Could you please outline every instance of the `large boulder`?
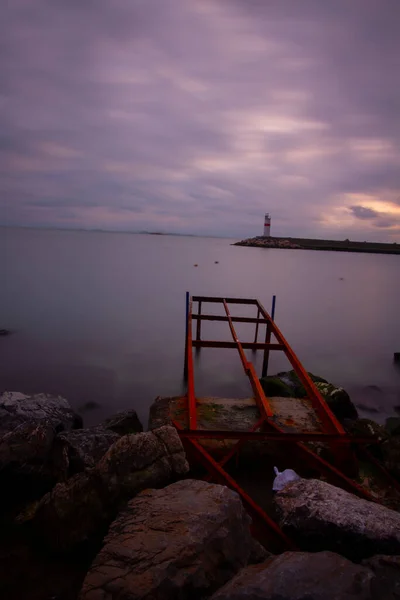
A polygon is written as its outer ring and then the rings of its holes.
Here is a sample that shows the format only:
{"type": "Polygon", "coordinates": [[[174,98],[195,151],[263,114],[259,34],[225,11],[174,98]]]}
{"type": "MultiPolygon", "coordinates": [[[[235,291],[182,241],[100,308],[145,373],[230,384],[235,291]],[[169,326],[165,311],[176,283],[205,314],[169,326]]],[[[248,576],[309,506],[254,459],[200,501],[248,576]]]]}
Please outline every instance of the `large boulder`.
{"type": "Polygon", "coordinates": [[[102,427],[94,427],[92,428],[75,430],[58,434],[54,440],[53,455],[54,466],[58,474],[58,479],[63,480],[88,468],[92,468],[103,456],[110,446],[118,440],[121,436],[113,431],[105,429],[102,427]]]}
{"type": "Polygon", "coordinates": [[[373,572],[375,576],[371,583],[373,597],[379,600],[398,600],[400,597],[400,556],[392,556],[378,555],[362,561],[362,564],[367,567],[373,572]]]}
{"type": "MultiPolygon", "coordinates": [[[[349,396],[343,388],[335,386],[324,379],[311,373],[308,373],[318,390],[324,398],[332,411],[339,420],[350,419],[356,419],[358,415],[356,407],[351,401],[349,396]]],[[[281,372],[273,376],[268,376],[260,379],[260,381],[265,393],[269,397],[277,396],[286,397],[305,398],[307,394],[305,389],[294,370],[286,372],[281,372]]]]}
{"type": "Polygon", "coordinates": [[[24,423],[40,422],[45,421],[51,424],[56,431],[68,431],[77,428],[82,427],[82,418],[73,411],[68,401],[60,396],[55,396],[47,394],[41,394],[29,395],[18,392],[4,392],[0,397],[0,435],[10,431],[24,423]]]}
{"type": "Polygon", "coordinates": [[[186,474],[189,469],[179,437],[175,429],[171,427],[164,427],[151,432],[127,435],[122,437],[111,446],[94,468],[86,470],[55,486],[40,502],[33,517],[33,525],[41,539],[54,549],[66,549],[85,541],[96,535],[100,535],[121,506],[143,489],[150,487],[161,487],[186,474]]]}
{"type": "Polygon", "coordinates": [[[55,431],[52,425],[47,421],[41,422],[25,423],[18,425],[12,430],[2,436],[0,440],[0,480],[2,491],[0,498],[0,508],[5,508],[21,504],[39,497],[48,491],[54,484],[56,480],[52,460],[52,448],[55,436],[55,431]]]}
{"type": "Polygon", "coordinates": [[[322,550],[332,550],[352,559],[361,559],[377,554],[400,554],[400,514],[381,505],[361,499],[341,489],[319,480],[311,479],[302,479],[288,485],[274,497],[280,514],[280,524],[285,533],[294,539],[301,549],[313,551],[322,550]]]}
{"type": "Polygon", "coordinates": [[[239,569],[247,564],[251,556],[254,543],[249,530],[250,519],[245,511],[238,495],[225,487],[195,480],[185,480],[173,484],[162,490],[146,490],[129,502],[126,511],[120,514],[110,527],[102,549],[96,558],[85,579],[79,600],[93,600],[103,598],[116,598],[120,600],[147,599],[171,600],[189,598],[197,599],[204,598],[228,581],[239,569]]]}
{"type": "Polygon", "coordinates": [[[229,582],[212,596],[211,600],[372,600],[371,591],[371,582],[374,577],[373,573],[366,567],[354,564],[345,558],[331,552],[308,553],[298,552],[285,552],[284,554],[268,560],[261,564],[244,568],[229,582]]]}
{"type": "Polygon", "coordinates": [[[143,431],[143,427],[139,419],[135,410],[131,409],[132,410],[123,411],[111,416],[101,423],[101,426],[105,428],[115,432],[122,436],[133,433],[139,433],[143,431]]]}

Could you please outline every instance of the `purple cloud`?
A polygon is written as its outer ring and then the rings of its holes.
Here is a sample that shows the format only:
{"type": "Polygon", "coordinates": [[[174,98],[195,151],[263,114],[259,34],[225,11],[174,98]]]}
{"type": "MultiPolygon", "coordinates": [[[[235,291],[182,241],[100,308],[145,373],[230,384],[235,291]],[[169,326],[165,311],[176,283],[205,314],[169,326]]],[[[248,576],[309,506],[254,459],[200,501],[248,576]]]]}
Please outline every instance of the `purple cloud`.
{"type": "Polygon", "coordinates": [[[400,6],[397,0],[340,0],[333,4],[316,0],[259,2],[255,0],[149,0],[133,3],[128,0],[73,0],[15,0],[3,11],[0,26],[0,224],[90,227],[130,230],[155,229],[242,237],[260,233],[264,211],[272,212],[273,234],[366,239],[396,239],[400,233],[400,149],[400,88],[398,77],[400,6]]]}

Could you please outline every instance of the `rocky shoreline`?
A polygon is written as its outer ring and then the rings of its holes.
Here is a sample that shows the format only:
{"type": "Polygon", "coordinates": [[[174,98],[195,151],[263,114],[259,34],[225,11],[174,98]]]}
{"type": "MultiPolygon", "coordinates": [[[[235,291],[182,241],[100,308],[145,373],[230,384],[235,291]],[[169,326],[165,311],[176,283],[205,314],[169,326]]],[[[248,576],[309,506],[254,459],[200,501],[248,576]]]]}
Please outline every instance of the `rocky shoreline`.
{"type": "MultiPolygon", "coordinates": [[[[210,599],[215,600],[255,598],[274,600],[394,599],[400,596],[400,508],[377,495],[382,504],[363,500],[320,479],[304,478],[291,482],[272,497],[280,528],[292,539],[298,550],[274,555],[251,536],[250,519],[236,493],[223,486],[196,479],[175,428],[169,425],[169,411],[175,399],[157,398],[150,411],[149,431],[145,432],[134,410],[120,413],[92,428],[83,428],[83,422],[64,398],[41,394],[33,396],[8,391],[0,396],[0,480],[1,484],[0,591],[1,599],[54,600],[210,599]]],[[[349,431],[378,434],[383,441],[375,451],[377,459],[400,482],[400,418],[390,418],[385,428],[367,419],[361,419],[346,392],[318,377],[312,376],[331,409],[349,431]]],[[[303,398],[304,391],[292,371],[260,380],[268,396],[303,398]]],[[[203,410],[203,418],[212,419],[221,409],[225,419],[236,418],[233,411],[239,411],[242,419],[252,417],[250,408],[239,403],[230,408],[203,410]]]]}

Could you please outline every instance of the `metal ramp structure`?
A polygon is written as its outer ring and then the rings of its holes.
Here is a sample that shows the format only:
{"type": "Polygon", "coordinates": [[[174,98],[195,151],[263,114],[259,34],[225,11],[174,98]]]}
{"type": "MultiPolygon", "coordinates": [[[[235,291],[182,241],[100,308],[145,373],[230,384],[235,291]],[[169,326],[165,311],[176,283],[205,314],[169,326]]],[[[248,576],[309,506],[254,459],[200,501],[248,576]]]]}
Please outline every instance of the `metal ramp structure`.
{"type": "Polygon", "coordinates": [[[226,465],[243,450],[244,445],[256,442],[270,442],[284,447],[284,451],[317,475],[322,476],[329,482],[365,499],[377,501],[370,493],[355,480],[358,461],[356,450],[375,463],[388,483],[400,491],[399,483],[391,477],[366,449],[366,445],[377,443],[373,436],[353,436],[348,434],[333,413],[274,321],[275,297],[271,316],[257,299],[198,296],[190,297],[187,292],[186,305],[185,376],[187,383],[187,394],[181,401],[185,417],[184,422],[173,417],[172,421],[178,432],[192,465],[201,465],[207,472],[206,478],[228,486],[239,494],[253,521],[252,529],[255,537],[277,550],[294,549],[294,544],[281,530],[272,517],[244,490],[227,470],[226,465]],[[193,348],[210,348],[235,349],[238,353],[244,371],[250,382],[259,416],[258,420],[247,430],[226,428],[221,429],[199,428],[198,411],[202,404],[195,394],[193,348]],[[306,391],[306,399],[282,398],[268,398],[265,394],[253,364],[246,358],[245,349],[264,351],[262,374],[267,374],[270,352],[283,352],[306,391]],[[205,320],[227,323],[232,341],[204,340],[201,335],[201,326],[205,320]],[[249,323],[255,325],[254,341],[240,341],[233,323],[249,323]],[[230,440],[230,446],[222,457],[217,457],[207,444],[214,440],[230,440]],[[257,313],[254,317],[231,315],[230,305],[244,305],[254,307],[257,313]],[[222,306],[224,314],[218,315],[204,312],[204,306],[209,304],[222,306]],[[305,429],[301,427],[301,414],[313,414],[312,425],[305,429]],[[323,444],[329,451],[329,461],[320,456],[316,450],[316,444],[323,444]],[[265,328],[265,341],[258,342],[259,328],[265,328]],[[291,416],[294,401],[297,406],[297,415],[291,416]],[[196,335],[193,340],[193,326],[196,322],[196,335]],[[197,303],[197,313],[193,313],[193,303],[197,303]]]}

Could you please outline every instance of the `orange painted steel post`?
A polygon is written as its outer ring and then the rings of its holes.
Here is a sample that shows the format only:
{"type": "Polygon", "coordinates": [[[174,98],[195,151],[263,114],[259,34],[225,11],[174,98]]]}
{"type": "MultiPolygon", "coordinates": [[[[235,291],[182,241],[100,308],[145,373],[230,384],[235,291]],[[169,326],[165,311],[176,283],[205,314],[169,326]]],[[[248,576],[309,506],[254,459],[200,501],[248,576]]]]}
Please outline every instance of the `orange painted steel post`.
{"type": "Polygon", "coordinates": [[[258,321],[260,314],[259,308],[257,311],[257,320],[255,332],[254,343],[257,343],[258,337],[259,322],[258,321]]]}
{"type": "Polygon", "coordinates": [[[195,393],[194,384],[193,354],[192,351],[192,301],[190,298],[188,309],[187,345],[187,361],[188,383],[187,390],[188,404],[189,426],[190,429],[197,429],[197,414],[195,393]]]}
{"type": "Polygon", "coordinates": [[[189,300],[190,296],[189,292],[186,292],[186,313],[185,334],[185,348],[184,369],[184,374],[185,380],[187,379],[188,371],[188,350],[187,346],[188,340],[188,330],[189,308],[189,300]]]}
{"type": "MultiPolygon", "coordinates": [[[[197,321],[196,336],[196,340],[199,341],[200,341],[201,337],[201,321],[200,317],[197,321]]],[[[201,314],[202,302],[200,299],[198,302],[198,313],[199,317],[201,314]]]]}
{"type": "MultiPolygon", "coordinates": [[[[266,377],[268,372],[269,356],[269,349],[265,349],[264,354],[262,370],[262,377],[266,377]]],[[[276,295],[273,295],[272,303],[271,320],[274,321],[276,301],[276,295]]],[[[268,322],[266,332],[266,340],[265,338],[266,343],[271,343],[271,329],[268,322]]],[[[259,306],[258,308],[259,312],[260,310],[259,306]]]]}
{"type": "MultiPolygon", "coordinates": [[[[266,377],[267,376],[269,360],[269,350],[267,347],[264,351],[263,363],[262,370],[262,377],[266,377]]],[[[269,323],[267,323],[266,328],[265,344],[270,344],[271,342],[271,331],[269,323]]]]}

